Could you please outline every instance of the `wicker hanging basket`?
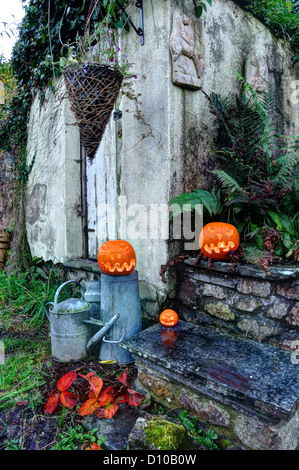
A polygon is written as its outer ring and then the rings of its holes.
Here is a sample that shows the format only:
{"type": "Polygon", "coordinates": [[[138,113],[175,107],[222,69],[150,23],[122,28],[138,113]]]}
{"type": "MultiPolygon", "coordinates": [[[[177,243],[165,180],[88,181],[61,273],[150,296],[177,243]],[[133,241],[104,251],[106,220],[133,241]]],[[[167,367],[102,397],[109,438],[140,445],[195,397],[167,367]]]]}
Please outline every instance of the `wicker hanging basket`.
{"type": "Polygon", "coordinates": [[[71,108],[74,112],[80,131],[83,146],[89,158],[93,158],[99,145],[112,112],[123,81],[123,76],[119,71],[106,65],[92,64],[84,64],[74,67],[67,67],[64,72],[64,77],[66,85],[68,97],[71,104],[71,108]]]}

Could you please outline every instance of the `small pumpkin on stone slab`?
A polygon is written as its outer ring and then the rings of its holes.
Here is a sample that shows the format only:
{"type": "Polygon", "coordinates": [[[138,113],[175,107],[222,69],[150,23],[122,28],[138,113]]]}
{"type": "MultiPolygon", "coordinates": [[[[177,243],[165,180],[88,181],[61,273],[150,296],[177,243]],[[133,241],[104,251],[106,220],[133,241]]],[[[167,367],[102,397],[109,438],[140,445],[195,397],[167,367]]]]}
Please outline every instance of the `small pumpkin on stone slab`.
{"type": "Polygon", "coordinates": [[[175,326],[178,322],[178,316],[176,312],[174,310],[170,309],[165,309],[160,315],[159,319],[160,323],[164,326],[169,327],[175,326]]]}

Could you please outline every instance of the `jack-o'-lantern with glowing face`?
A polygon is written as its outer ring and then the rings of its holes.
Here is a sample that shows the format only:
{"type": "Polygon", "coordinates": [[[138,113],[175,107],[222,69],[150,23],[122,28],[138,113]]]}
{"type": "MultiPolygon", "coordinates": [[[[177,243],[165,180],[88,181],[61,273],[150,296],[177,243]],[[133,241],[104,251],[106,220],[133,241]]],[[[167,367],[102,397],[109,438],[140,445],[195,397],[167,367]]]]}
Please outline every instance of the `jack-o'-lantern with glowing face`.
{"type": "Polygon", "coordinates": [[[98,263],[101,270],[104,274],[111,275],[128,275],[133,272],[136,266],[136,256],[135,251],[131,245],[127,241],[123,240],[111,240],[113,241],[108,241],[102,244],[98,252],[98,263]]]}
{"type": "Polygon", "coordinates": [[[160,315],[159,319],[160,323],[164,326],[169,327],[175,326],[178,322],[178,316],[176,312],[174,310],[170,309],[165,309],[160,315]]]}
{"type": "Polygon", "coordinates": [[[237,230],[233,225],[221,222],[213,222],[204,226],[200,234],[199,239],[199,246],[202,253],[208,258],[219,260],[225,260],[229,252],[233,251],[238,249],[239,245],[239,234],[237,230]]]}

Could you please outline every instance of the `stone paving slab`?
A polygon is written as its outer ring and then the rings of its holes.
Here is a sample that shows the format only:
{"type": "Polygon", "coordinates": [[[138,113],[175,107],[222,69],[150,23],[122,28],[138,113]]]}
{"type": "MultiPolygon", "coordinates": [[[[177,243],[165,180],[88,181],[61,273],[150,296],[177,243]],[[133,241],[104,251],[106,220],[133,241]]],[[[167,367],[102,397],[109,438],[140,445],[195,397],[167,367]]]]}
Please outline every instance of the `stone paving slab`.
{"type": "Polygon", "coordinates": [[[187,382],[191,383],[194,389],[228,404],[235,403],[240,408],[251,409],[262,414],[271,419],[290,419],[296,410],[299,400],[299,364],[292,363],[291,352],[266,344],[257,342],[227,334],[218,332],[213,328],[200,326],[179,320],[178,324],[171,328],[164,327],[159,323],[145,330],[121,344],[121,347],[130,351],[134,358],[149,364],[153,368],[159,368],[176,381],[187,382]]]}

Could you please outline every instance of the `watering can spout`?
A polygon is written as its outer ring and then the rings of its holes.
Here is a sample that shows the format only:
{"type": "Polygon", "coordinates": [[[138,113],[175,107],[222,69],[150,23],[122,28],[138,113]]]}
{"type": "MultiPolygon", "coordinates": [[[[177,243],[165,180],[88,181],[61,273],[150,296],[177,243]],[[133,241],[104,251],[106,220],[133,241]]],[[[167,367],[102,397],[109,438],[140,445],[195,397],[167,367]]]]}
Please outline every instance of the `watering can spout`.
{"type": "MultiPolygon", "coordinates": [[[[121,314],[117,314],[110,319],[103,327],[91,338],[90,339],[87,344],[87,350],[101,339],[103,338],[105,334],[113,325],[119,318],[121,314]]],[[[86,321],[86,323],[91,323],[90,319],[89,321],[86,321]]]]}

